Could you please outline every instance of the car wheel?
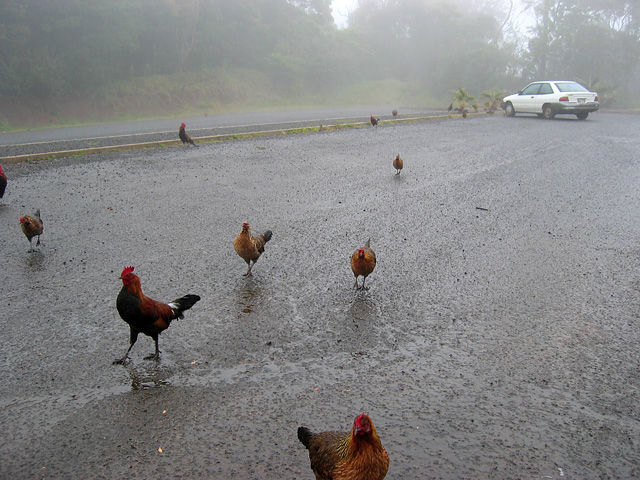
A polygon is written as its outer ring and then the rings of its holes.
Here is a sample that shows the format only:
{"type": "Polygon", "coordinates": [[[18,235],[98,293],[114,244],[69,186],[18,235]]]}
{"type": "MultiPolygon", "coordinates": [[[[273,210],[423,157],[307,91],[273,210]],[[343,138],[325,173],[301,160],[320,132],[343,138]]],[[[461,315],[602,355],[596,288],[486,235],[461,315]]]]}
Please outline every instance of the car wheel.
{"type": "Polygon", "coordinates": [[[576,115],[579,120],[585,120],[588,116],[588,112],[582,112],[577,114],[576,115]]]}
{"type": "Polygon", "coordinates": [[[507,103],[505,110],[506,115],[510,117],[514,117],[516,113],[516,112],[512,104],[513,103],[507,103]]]}
{"type": "Polygon", "coordinates": [[[545,105],[543,108],[543,114],[544,118],[548,119],[552,119],[555,117],[555,113],[553,109],[550,105],[545,105]]]}

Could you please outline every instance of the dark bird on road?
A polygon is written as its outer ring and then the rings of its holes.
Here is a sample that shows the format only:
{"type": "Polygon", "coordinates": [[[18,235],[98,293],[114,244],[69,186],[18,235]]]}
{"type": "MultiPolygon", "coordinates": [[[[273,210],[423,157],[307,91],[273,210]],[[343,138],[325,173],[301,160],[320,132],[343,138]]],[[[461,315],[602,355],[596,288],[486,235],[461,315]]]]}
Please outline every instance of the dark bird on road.
{"type": "Polygon", "coordinates": [[[155,345],[155,353],[144,358],[158,361],[160,353],[158,345],[158,337],[160,333],[168,328],[172,320],[184,318],[183,312],[189,309],[201,298],[197,295],[188,294],[167,304],[159,302],[142,294],[140,278],[133,272],[134,266],[124,268],[120,277],[123,284],[121,291],[118,295],[116,305],[120,316],[130,327],[130,344],[124,356],[114,361],[113,364],[124,364],[128,357],[129,353],[136,341],[140,332],[154,339],[155,345]]]}
{"type": "Polygon", "coordinates": [[[448,105],[448,112],[451,112],[453,108],[453,103],[450,103],[449,107],[448,105]]]}
{"type": "Polygon", "coordinates": [[[395,108],[392,112],[392,114],[394,117],[398,115],[398,112],[395,108]]]}
{"type": "Polygon", "coordinates": [[[372,125],[372,126],[376,127],[378,125],[379,119],[374,117],[372,114],[370,117],[370,121],[372,125]]]}
{"type": "Polygon", "coordinates": [[[187,133],[185,129],[186,125],[185,123],[182,123],[179,129],[179,137],[183,144],[189,143],[194,146],[196,146],[194,142],[191,138],[187,133]]]}
{"type": "Polygon", "coordinates": [[[0,199],[3,198],[7,184],[7,178],[3,170],[1,164],[0,167],[0,199]]]}

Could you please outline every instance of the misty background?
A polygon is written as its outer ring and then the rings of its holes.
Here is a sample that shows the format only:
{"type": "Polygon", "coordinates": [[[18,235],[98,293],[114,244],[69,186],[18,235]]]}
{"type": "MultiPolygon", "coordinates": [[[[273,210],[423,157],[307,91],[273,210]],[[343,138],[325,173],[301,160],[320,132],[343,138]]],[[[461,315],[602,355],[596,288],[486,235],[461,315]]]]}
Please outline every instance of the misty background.
{"type": "Polygon", "coordinates": [[[0,130],[42,125],[254,109],[330,105],[398,105],[447,107],[455,89],[462,88],[481,103],[489,97],[482,93],[514,92],[536,79],[574,79],[599,92],[603,107],[632,108],[640,106],[640,1],[620,0],[341,0],[314,0],[3,0],[0,4],[0,130]]]}

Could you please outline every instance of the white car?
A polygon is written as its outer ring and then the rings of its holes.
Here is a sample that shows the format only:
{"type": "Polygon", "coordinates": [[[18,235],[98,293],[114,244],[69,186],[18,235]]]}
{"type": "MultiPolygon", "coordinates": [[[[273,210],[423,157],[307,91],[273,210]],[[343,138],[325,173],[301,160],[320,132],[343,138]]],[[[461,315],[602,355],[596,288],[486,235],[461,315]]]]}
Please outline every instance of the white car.
{"type": "Polygon", "coordinates": [[[599,110],[599,102],[597,93],[591,92],[579,83],[572,81],[537,81],[530,84],[516,94],[510,95],[503,99],[503,107],[507,116],[513,117],[518,113],[531,113],[549,119],[554,118],[556,114],[575,114],[579,120],[587,119],[589,113],[599,110]]]}

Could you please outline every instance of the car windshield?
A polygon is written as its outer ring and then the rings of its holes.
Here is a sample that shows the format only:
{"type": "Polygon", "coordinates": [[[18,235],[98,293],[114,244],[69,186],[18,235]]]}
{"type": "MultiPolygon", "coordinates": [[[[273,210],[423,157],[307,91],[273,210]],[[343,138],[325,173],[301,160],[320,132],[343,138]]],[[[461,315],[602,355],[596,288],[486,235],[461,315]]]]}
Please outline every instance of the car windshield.
{"type": "Polygon", "coordinates": [[[556,82],[555,84],[559,91],[564,93],[565,92],[588,92],[588,90],[580,84],[575,82],[556,82]]]}

